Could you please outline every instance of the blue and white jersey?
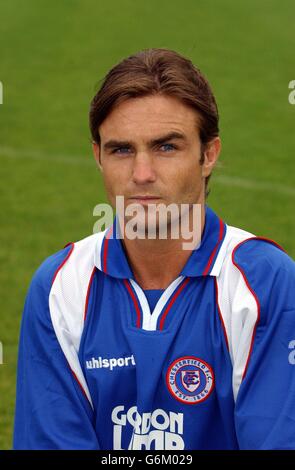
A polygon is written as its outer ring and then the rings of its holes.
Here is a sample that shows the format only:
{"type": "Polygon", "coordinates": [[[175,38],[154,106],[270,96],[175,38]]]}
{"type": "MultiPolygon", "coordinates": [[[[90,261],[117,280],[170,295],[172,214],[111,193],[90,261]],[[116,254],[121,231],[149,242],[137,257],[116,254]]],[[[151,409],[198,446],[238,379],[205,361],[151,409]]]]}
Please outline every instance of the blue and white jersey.
{"type": "Polygon", "coordinates": [[[20,339],[14,440],[14,449],[170,449],[295,449],[295,264],[287,254],[274,243],[225,224],[210,208],[206,207],[205,226],[200,246],[191,255],[178,277],[164,291],[159,291],[151,310],[151,300],[135,280],[121,240],[112,236],[115,224],[106,230],[69,245],[46,260],[35,273],[25,302],[20,339]]]}

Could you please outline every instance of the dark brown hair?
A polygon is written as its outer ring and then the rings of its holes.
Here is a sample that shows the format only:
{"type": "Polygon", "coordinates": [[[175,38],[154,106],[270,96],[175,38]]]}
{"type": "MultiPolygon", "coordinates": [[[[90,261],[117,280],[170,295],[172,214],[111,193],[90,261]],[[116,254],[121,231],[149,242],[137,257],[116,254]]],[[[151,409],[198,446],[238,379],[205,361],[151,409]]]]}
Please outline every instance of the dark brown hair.
{"type": "MultiPolygon", "coordinates": [[[[193,65],[191,61],[174,51],[160,48],[151,48],[139,52],[123,60],[109,71],[103,81],[102,85],[94,97],[91,103],[89,118],[92,137],[96,143],[100,144],[99,127],[115,106],[129,99],[156,94],[160,94],[174,97],[195,110],[197,112],[199,133],[202,146],[201,159],[200,164],[204,162],[204,152],[207,143],[219,134],[218,122],[219,118],[217,105],[209,83],[200,70],[193,65]]],[[[210,175],[206,180],[206,188],[209,179],[210,175]]]]}

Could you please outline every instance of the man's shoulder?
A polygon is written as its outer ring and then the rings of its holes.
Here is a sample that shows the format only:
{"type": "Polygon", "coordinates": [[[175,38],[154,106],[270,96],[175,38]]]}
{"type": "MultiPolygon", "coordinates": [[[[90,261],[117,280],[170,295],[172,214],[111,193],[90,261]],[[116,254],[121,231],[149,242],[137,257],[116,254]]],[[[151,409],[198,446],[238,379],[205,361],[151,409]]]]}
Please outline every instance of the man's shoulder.
{"type": "MultiPolygon", "coordinates": [[[[295,286],[295,263],[289,255],[275,241],[265,238],[256,236],[236,228],[227,227],[226,253],[217,279],[218,291],[220,296],[219,300],[222,305],[224,311],[232,312],[231,308],[240,309],[245,315],[247,311],[256,313],[259,307],[260,324],[265,325],[272,318],[276,318],[275,310],[279,316],[280,310],[294,310],[294,299],[293,294],[295,286]]],[[[230,312],[228,318],[232,318],[230,312]]]]}
{"type": "Polygon", "coordinates": [[[55,279],[57,274],[69,260],[73,260],[74,270],[78,267],[79,263],[86,261],[91,264],[95,265],[95,257],[99,248],[99,244],[102,240],[105,232],[99,232],[101,233],[96,233],[76,241],[67,243],[64,247],[45,258],[36,270],[32,278],[32,285],[49,291],[55,279]]]}
{"type": "Polygon", "coordinates": [[[71,252],[73,243],[67,244],[61,249],[53,253],[43,260],[34,273],[32,278],[31,285],[36,288],[49,289],[52,283],[56,271],[62,264],[67,258],[71,252]]]}
{"type": "Polygon", "coordinates": [[[295,267],[295,264],[293,260],[284,249],[283,247],[273,240],[265,237],[257,236],[234,227],[229,227],[229,231],[232,232],[232,238],[228,255],[230,256],[233,264],[238,267],[256,271],[261,270],[266,272],[281,269],[294,271],[295,267]]]}
{"type": "Polygon", "coordinates": [[[270,239],[258,236],[235,227],[227,226],[226,253],[224,257],[221,273],[225,273],[228,279],[236,279],[238,271],[243,276],[246,281],[254,285],[262,284],[269,288],[278,279],[285,280],[288,276],[295,278],[295,262],[278,243],[270,239]]]}

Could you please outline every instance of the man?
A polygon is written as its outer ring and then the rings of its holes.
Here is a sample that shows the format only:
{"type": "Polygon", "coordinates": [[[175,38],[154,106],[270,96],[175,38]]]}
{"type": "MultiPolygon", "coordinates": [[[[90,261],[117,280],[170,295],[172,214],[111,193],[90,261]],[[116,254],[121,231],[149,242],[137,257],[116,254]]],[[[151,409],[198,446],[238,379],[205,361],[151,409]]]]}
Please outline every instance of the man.
{"type": "Polygon", "coordinates": [[[220,153],[217,106],[208,82],[189,60],[172,51],[161,49],[150,49],[125,59],[111,70],[91,103],[90,118],[94,155],[103,176],[107,195],[114,208],[118,196],[124,196],[124,211],[116,216],[113,226],[66,247],[46,260],[36,272],[26,298],[20,342],[14,445],[17,449],[289,449],[295,448],[295,354],[295,264],[275,243],[225,224],[205,203],[208,181],[220,153]],[[182,217],[197,234],[194,248],[184,249],[185,233],[173,238],[172,231],[181,225],[182,217]],[[181,217],[171,213],[166,217],[167,237],[160,236],[164,225],[160,211],[149,219],[149,208],[153,206],[185,208],[181,217]],[[131,204],[142,210],[135,225],[139,236],[134,238],[130,235],[131,204]],[[194,208],[201,207],[201,213],[196,222],[194,208]],[[150,225],[156,236],[148,237],[150,225]]]}

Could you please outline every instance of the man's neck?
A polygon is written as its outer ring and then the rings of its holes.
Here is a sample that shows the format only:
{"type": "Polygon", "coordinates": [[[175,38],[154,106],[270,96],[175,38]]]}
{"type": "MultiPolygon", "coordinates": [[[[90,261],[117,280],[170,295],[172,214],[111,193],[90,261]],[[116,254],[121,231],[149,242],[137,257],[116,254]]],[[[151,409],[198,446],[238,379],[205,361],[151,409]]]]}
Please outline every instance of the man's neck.
{"type": "MultiPolygon", "coordinates": [[[[192,253],[192,249],[184,249],[182,245],[188,241],[180,236],[178,239],[147,239],[149,238],[132,240],[125,238],[122,240],[130,266],[133,272],[136,282],[140,285],[142,289],[166,289],[172,281],[176,279],[179,275],[186,263],[192,253]]],[[[203,206],[201,221],[201,233],[202,235],[205,223],[205,212],[203,206]]],[[[197,244],[201,241],[198,238],[197,244]]]]}

